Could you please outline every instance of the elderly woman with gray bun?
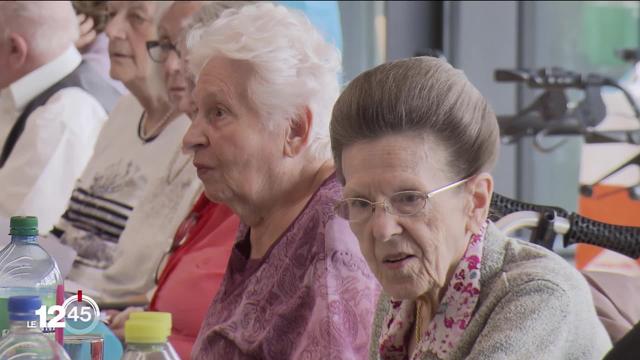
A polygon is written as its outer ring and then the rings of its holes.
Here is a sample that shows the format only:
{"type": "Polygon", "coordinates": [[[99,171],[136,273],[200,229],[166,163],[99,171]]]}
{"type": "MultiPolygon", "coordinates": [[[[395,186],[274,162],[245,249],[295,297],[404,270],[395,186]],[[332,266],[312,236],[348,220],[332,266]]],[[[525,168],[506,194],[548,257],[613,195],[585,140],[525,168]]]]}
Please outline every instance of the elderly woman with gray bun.
{"type": "Polygon", "coordinates": [[[573,268],[558,256],[538,246],[505,237],[487,218],[493,187],[490,171],[498,154],[499,132],[495,115],[481,95],[460,72],[441,60],[430,58],[411,58],[381,65],[362,74],[352,81],[336,102],[331,123],[332,148],[339,179],[344,184],[343,199],[335,207],[338,215],[348,220],[370,268],[384,288],[375,315],[369,359],[600,359],[610,346],[607,334],[597,318],[587,284],[573,268]]]}

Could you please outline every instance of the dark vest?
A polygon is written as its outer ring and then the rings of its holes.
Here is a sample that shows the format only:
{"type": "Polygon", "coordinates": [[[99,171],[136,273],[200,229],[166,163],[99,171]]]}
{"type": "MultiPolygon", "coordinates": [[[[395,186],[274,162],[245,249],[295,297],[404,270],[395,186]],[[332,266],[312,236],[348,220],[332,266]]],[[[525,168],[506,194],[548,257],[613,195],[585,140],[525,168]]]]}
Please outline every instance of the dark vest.
{"type": "Polygon", "coordinates": [[[23,111],[16,121],[6,139],[0,155],[0,168],[2,168],[10,155],[15,145],[23,132],[30,114],[36,109],[44,104],[56,93],[64,88],[77,87],[82,89],[94,97],[109,114],[120,95],[115,88],[110,85],[106,80],[87,63],[82,62],[74,71],[41,93],[29,102],[25,107],[23,111]]]}

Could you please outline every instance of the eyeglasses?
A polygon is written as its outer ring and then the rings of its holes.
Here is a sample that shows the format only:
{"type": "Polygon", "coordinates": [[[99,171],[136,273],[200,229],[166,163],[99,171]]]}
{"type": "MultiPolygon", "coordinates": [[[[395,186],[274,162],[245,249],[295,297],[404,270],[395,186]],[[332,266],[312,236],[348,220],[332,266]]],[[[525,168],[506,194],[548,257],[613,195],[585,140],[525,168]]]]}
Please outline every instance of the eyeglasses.
{"type": "Polygon", "coordinates": [[[183,245],[184,245],[190,233],[193,228],[197,223],[200,217],[200,212],[193,212],[184,219],[176,231],[170,249],[164,253],[156,269],[154,278],[156,285],[158,284],[161,276],[167,264],[169,257],[173,253],[183,245]]]}
{"type": "Polygon", "coordinates": [[[174,44],[167,40],[160,40],[158,41],[147,41],[146,46],[149,57],[155,62],[160,63],[164,63],[167,59],[171,51],[174,51],[178,57],[182,57],[179,51],[174,44]]]}
{"type": "Polygon", "coordinates": [[[411,216],[416,214],[424,209],[428,199],[437,194],[456,187],[467,182],[470,178],[465,178],[434,190],[430,192],[408,191],[397,192],[389,197],[389,198],[379,202],[372,202],[368,200],[360,198],[346,198],[337,203],[334,208],[336,214],[352,223],[364,221],[371,217],[378,205],[382,205],[384,211],[391,215],[404,216],[411,216]]]}

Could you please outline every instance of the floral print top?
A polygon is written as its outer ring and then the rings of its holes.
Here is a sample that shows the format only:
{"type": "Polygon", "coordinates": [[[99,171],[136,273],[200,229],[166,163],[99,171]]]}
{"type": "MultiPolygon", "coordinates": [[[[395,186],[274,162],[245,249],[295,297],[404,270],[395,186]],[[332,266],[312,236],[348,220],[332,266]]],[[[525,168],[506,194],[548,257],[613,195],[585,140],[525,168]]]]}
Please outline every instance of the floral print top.
{"type": "MultiPolygon", "coordinates": [[[[420,337],[420,341],[410,359],[414,360],[423,358],[426,353],[430,353],[443,360],[447,359],[448,355],[455,347],[471,319],[480,294],[480,271],[482,256],[483,243],[488,223],[485,223],[480,234],[473,235],[462,259],[457,266],[446,291],[435,315],[420,337]]],[[[380,340],[380,359],[389,360],[404,360],[409,359],[407,339],[413,336],[416,308],[416,302],[412,300],[391,300],[390,310],[385,318],[380,340]]]]}

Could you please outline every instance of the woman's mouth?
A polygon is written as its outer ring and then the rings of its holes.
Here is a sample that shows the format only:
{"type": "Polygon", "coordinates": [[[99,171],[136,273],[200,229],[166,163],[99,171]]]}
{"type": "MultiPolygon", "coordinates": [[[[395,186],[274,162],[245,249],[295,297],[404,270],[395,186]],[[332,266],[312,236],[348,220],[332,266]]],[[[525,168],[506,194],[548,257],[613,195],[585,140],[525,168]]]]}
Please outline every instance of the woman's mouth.
{"type": "Polygon", "coordinates": [[[109,54],[112,59],[127,59],[132,58],[132,56],[124,53],[117,52],[113,52],[109,54]]]}
{"type": "Polygon", "coordinates": [[[193,164],[197,171],[197,173],[198,177],[202,177],[204,176],[212,170],[211,168],[205,165],[194,161],[193,164]]]}
{"type": "Polygon", "coordinates": [[[175,87],[170,87],[169,90],[174,93],[178,93],[185,92],[187,88],[183,87],[173,86],[175,87]]]}
{"type": "Polygon", "coordinates": [[[384,266],[393,269],[398,269],[404,266],[410,261],[416,257],[410,254],[402,253],[398,253],[396,254],[388,255],[383,258],[383,262],[384,266]]]}

